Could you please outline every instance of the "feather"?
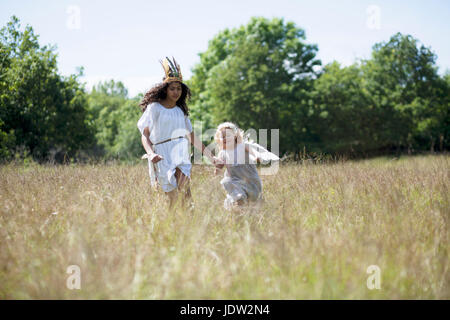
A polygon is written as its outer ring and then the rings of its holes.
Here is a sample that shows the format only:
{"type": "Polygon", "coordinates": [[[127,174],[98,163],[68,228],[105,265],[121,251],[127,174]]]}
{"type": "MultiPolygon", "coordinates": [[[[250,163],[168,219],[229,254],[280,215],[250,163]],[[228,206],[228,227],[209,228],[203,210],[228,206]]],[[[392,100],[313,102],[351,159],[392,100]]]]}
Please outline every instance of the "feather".
{"type": "Polygon", "coordinates": [[[165,79],[173,77],[181,79],[180,80],[181,82],[182,78],[181,70],[180,66],[172,56],[173,62],[167,57],[166,56],[163,60],[159,60],[159,61],[163,68],[165,73],[165,79]]]}
{"type": "Polygon", "coordinates": [[[181,77],[181,70],[180,66],[176,61],[174,57],[172,57],[174,63],[177,69],[178,76],[181,77]]]}
{"type": "Polygon", "coordinates": [[[167,77],[169,76],[169,73],[170,69],[166,59],[162,61],[160,61],[160,62],[164,70],[166,78],[167,77]]]}
{"type": "Polygon", "coordinates": [[[178,75],[177,69],[172,62],[173,61],[170,61],[166,56],[166,58],[169,63],[171,67],[171,69],[173,76],[178,76],[177,73],[178,75]]]}

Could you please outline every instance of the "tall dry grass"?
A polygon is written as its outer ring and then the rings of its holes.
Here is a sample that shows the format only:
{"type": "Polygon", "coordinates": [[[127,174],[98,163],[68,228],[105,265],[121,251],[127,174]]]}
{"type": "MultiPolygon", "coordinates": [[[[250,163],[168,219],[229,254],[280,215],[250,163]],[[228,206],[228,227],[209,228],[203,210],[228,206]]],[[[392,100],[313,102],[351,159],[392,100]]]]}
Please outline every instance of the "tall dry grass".
{"type": "Polygon", "coordinates": [[[0,299],[112,299],[429,299],[450,299],[449,252],[449,203],[450,156],[421,156],[391,161],[383,158],[354,162],[348,161],[324,164],[283,165],[276,176],[262,176],[265,201],[259,209],[247,209],[240,213],[230,213],[222,208],[224,194],[219,183],[221,177],[212,175],[212,167],[196,166],[193,170],[192,190],[195,208],[188,212],[178,209],[171,213],[166,210],[167,200],[164,195],[150,190],[146,164],[131,166],[122,165],[28,166],[5,165],[0,168],[0,299]],[[78,265],[81,270],[81,290],[69,290],[66,286],[68,265],[78,265]],[[381,290],[369,290],[366,285],[369,265],[378,265],[381,271],[381,290]]]}

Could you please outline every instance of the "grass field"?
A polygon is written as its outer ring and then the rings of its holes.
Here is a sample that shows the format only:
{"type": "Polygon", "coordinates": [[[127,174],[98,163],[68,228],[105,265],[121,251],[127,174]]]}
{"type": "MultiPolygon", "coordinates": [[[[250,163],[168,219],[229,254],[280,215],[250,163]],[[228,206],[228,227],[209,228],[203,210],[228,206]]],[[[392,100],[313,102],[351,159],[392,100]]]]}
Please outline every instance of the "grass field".
{"type": "Polygon", "coordinates": [[[407,156],[396,160],[384,158],[323,164],[284,164],[274,176],[262,176],[265,202],[260,208],[231,213],[222,209],[224,194],[219,183],[221,176],[213,176],[213,167],[195,166],[193,170],[192,191],[195,207],[192,212],[167,211],[165,195],[150,189],[146,162],[139,165],[70,165],[64,166],[24,165],[3,165],[0,170],[0,299],[292,299],[450,299],[449,241],[450,191],[450,156],[407,156]],[[81,273],[81,289],[69,290],[66,285],[69,265],[79,265],[81,273]],[[380,267],[381,289],[369,290],[367,286],[367,269],[371,264],[380,267]]]}

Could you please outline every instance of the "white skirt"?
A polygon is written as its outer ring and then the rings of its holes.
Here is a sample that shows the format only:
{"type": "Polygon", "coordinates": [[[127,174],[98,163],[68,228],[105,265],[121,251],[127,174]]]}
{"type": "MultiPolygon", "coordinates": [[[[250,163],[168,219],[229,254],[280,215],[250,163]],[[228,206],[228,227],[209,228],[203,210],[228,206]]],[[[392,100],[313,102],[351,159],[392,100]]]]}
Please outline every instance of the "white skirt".
{"type": "Polygon", "coordinates": [[[149,164],[149,173],[152,185],[155,185],[155,177],[157,182],[161,187],[164,192],[169,192],[177,188],[177,184],[175,174],[177,166],[185,176],[190,177],[190,174],[192,166],[190,159],[189,142],[186,138],[180,138],[160,144],[154,145],[154,152],[162,156],[164,158],[155,164],[152,163],[150,159],[148,160],[149,164]]]}

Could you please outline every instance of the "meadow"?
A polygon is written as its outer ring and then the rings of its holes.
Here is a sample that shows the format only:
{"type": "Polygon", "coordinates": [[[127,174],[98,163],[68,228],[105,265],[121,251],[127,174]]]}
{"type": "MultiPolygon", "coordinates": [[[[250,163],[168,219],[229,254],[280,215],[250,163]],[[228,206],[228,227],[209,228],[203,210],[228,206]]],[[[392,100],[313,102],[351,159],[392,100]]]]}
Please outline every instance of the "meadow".
{"type": "Polygon", "coordinates": [[[384,157],[355,161],[283,163],[276,175],[262,176],[264,199],[262,205],[231,213],[223,208],[224,193],[219,183],[222,176],[214,176],[212,166],[193,166],[191,187],[195,206],[190,212],[178,208],[168,212],[166,195],[150,188],[146,161],[136,165],[113,164],[95,165],[66,165],[8,164],[0,167],[0,299],[450,299],[449,246],[450,186],[450,158],[447,154],[393,158],[384,157]],[[72,265],[80,266],[82,288],[70,290],[66,285],[68,277],[67,268],[72,265]],[[367,268],[372,265],[380,267],[381,289],[369,289],[367,268]]]}

